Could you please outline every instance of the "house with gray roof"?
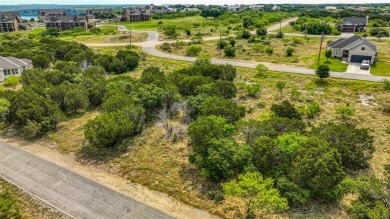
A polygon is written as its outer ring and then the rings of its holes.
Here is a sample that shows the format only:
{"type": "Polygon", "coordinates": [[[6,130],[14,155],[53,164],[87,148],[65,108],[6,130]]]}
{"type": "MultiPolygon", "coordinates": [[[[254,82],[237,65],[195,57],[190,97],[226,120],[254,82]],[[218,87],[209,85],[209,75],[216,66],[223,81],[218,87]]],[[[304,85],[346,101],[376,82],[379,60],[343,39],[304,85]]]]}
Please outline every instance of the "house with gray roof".
{"type": "Polygon", "coordinates": [[[42,21],[46,19],[46,17],[53,16],[63,16],[67,15],[66,10],[60,9],[43,9],[38,11],[38,18],[41,22],[42,21]]]}
{"type": "Polygon", "coordinates": [[[23,29],[20,25],[20,24],[22,21],[21,17],[20,17],[19,13],[15,12],[0,12],[0,32],[10,32],[17,31],[21,29],[23,29]]]}
{"type": "Polygon", "coordinates": [[[50,16],[46,17],[45,21],[45,25],[47,29],[52,28],[57,28],[63,31],[68,30],[70,30],[76,27],[81,27],[85,29],[89,28],[88,27],[88,22],[86,16],[80,16],[76,15],[74,16],[62,15],[60,16],[56,15],[54,16],[50,16]]]}
{"type": "Polygon", "coordinates": [[[2,82],[9,77],[13,75],[20,76],[25,70],[33,68],[32,61],[27,59],[20,59],[13,57],[4,57],[0,56],[0,82],[2,82]]]}
{"type": "Polygon", "coordinates": [[[343,21],[341,25],[341,29],[343,33],[348,33],[363,32],[366,30],[368,23],[369,16],[366,17],[347,17],[343,18],[343,21]]]}
{"type": "Polygon", "coordinates": [[[113,12],[111,8],[105,8],[103,9],[88,9],[87,11],[87,15],[88,19],[93,19],[106,18],[113,12]]]}
{"type": "Polygon", "coordinates": [[[143,21],[147,21],[151,20],[151,13],[147,10],[144,8],[138,8],[135,7],[131,8],[124,8],[122,14],[122,21],[132,22],[143,21]]]}
{"type": "Polygon", "coordinates": [[[342,38],[335,41],[329,44],[328,44],[327,48],[332,51],[332,57],[339,58],[348,63],[353,62],[360,63],[364,60],[370,60],[371,64],[377,61],[377,47],[366,39],[362,37],[357,36],[353,36],[349,38],[342,38]]]}

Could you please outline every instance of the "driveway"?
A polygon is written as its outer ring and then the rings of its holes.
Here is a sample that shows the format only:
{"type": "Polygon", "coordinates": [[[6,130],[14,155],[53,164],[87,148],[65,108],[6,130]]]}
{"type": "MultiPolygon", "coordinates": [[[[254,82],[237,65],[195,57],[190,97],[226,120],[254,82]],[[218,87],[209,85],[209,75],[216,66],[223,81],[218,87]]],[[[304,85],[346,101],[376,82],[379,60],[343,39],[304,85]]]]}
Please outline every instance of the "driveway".
{"type": "Polygon", "coordinates": [[[365,75],[370,75],[370,69],[366,70],[368,69],[361,69],[360,66],[362,64],[358,63],[351,63],[353,62],[349,63],[346,73],[360,74],[365,75]]]}

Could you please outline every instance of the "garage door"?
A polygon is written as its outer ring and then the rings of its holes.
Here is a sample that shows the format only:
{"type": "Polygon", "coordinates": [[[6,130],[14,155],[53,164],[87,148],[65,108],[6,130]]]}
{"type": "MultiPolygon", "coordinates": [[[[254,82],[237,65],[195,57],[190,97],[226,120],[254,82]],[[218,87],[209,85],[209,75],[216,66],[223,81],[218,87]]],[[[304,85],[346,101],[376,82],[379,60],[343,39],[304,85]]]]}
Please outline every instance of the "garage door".
{"type": "Polygon", "coordinates": [[[355,32],[355,28],[354,27],[350,28],[348,27],[344,27],[342,31],[342,32],[347,33],[354,33],[355,32]]]}
{"type": "Polygon", "coordinates": [[[364,60],[370,60],[371,63],[371,58],[373,57],[369,56],[364,56],[356,55],[352,55],[351,58],[350,62],[359,63],[360,63],[364,60]]]}

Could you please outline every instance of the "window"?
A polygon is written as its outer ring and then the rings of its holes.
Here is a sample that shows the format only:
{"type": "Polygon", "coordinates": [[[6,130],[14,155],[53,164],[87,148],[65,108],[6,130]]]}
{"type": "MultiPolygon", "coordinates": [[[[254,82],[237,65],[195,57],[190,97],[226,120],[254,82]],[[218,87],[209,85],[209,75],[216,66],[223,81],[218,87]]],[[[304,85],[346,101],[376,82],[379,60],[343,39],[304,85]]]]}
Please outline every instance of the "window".
{"type": "Polygon", "coordinates": [[[365,47],[361,47],[361,50],[365,50],[365,47]]]}

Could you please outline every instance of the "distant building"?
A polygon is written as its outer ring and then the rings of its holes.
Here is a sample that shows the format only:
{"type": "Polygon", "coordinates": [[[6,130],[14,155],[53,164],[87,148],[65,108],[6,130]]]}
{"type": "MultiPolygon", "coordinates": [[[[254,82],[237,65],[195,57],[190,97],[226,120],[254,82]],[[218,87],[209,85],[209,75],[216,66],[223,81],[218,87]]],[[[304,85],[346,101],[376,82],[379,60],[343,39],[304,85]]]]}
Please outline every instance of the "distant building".
{"type": "Polygon", "coordinates": [[[15,57],[4,57],[0,56],[0,82],[2,82],[9,77],[13,75],[20,76],[25,70],[34,68],[33,67],[32,62],[31,60],[14,58],[15,57]]]}
{"type": "Polygon", "coordinates": [[[18,12],[0,12],[0,32],[10,32],[17,31],[21,29],[23,29],[23,27],[21,27],[21,24],[22,20],[18,12]]]}
{"type": "Polygon", "coordinates": [[[47,16],[60,16],[67,15],[66,10],[58,9],[45,9],[43,10],[39,10],[38,15],[38,19],[42,21],[46,19],[47,16]]]}
{"type": "Polygon", "coordinates": [[[329,44],[328,49],[332,51],[332,57],[340,58],[344,61],[349,63],[352,62],[356,63],[360,63],[364,60],[370,60],[372,65],[377,59],[377,47],[366,39],[362,37],[357,36],[353,36],[349,38],[343,38],[329,44]]]}
{"type": "Polygon", "coordinates": [[[122,14],[122,21],[132,22],[143,21],[147,21],[151,20],[151,15],[146,9],[142,8],[124,8],[122,14]]]}
{"type": "Polygon", "coordinates": [[[87,15],[88,19],[97,19],[102,17],[107,18],[107,16],[108,16],[113,12],[112,9],[108,8],[109,9],[88,9],[87,11],[87,15]]]}
{"type": "Polygon", "coordinates": [[[172,13],[176,10],[172,8],[160,7],[154,6],[151,10],[150,12],[153,14],[165,14],[172,13]]]}
{"type": "Polygon", "coordinates": [[[265,9],[265,5],[261,4],[256,4],[254,5],[250,5],[249,8],[253,10],[264,10],[265,9]]]}
{"type": "Polygon", "coordinates": [[[365,7],[359,7],[354,10],[357,12],[364,12],[368,9],[365,7]]]}
{"type": "Polygon", "coordinates": [[[45,21],[45,25],[47,29],[52,28],[57,28],[63,31],[66,30],[70,30],[73,28],[78,27],[82,27],[85,29],[89,28],[88,27],[88,23],[86,17],[87,16],[73,16],[64,15],[60,16],[52,16],[46,17],[45,21]]]}
{"type": "Polygon", "coordinates": [[[386,11],[387,12],[379,13],[379,15],[386,16],[390,16],[390,12],[386,11]]]}
{"type": "Polygon", "coordinates": [[[347,17],[343,18],[342,27],[342,32],[347,33],[363,32],[366,30],[368,22],[368,16],[366,17],[347,17]]]}
{"type": "Polygon", "coordinates": [[[280,10],[280,6],[274,5],[271,9],[274,11],[279,10],[280,10]]]}
{"type": "Polygon", "coordinates": [[[337,10],[337,7],[333,6],[327,6],[326,5],[325,10],[337,10]]]}

